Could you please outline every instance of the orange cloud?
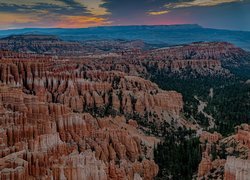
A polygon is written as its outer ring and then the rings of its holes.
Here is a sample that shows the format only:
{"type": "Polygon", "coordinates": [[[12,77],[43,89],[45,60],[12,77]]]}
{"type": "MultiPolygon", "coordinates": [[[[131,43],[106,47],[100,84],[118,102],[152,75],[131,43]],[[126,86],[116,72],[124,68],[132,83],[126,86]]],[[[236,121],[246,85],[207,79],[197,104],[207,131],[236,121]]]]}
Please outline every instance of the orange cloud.
{"type": "Polygon", "coordinates": [[[31,17],[33,16],[23,14],[15,13],[0,13],[1,20],[0,21],[0,29],[1,27],[6,28],[12,28],[17,26],[15,25],[22,24],[31,23],[35,23],[39,20],[35,17],[31,17]]]}
{"type": "Polygon", "coordinates": [[[37,20],[33,18],[35,17],[31,17],[27,15],[15,13],[0,13],[1,21],[0,19],[0,24],[4,24],[19,23],[34,22],[37,20]]]}
{"type": "Polygon", "coordinates": [[[111,23],[105,20],[107,19],[100,17],[82,16],[61,16],[61,20],[54,25],[57,27],[75,28],[80,28],[93,26],[97,26],[110,24],[111,23]]]}
{"type": "Polygon", "coordinates": [[[0,6],[5,7],[6,5],[6,11],[4,12],[0,12],[0,28],[4,28],[31,27],[55,27],[76,28],[105,25],[112,23],[107,21],[108,20],[102,16],[107,15],[109,14],[106,8],[101,7],[103,0],[74,0],[74,2],[71,6],[70,1],[58,0],[9,0],[1,4],[1,0],[0,1],[0,6]]]}
{"type": "MultiPolygon", "coordinates": [[[[48,14],[45,16],[34,14],[9,13],[0,13],[1,20],[0,21],[0,28],[4,28],[4,29],[8,28],[27,27],[50,27],[71,28],[81,28],[93,26],[98,26],[110,24],[111,22],[104,18],[97,16],[80,16],[60,15],[62,16],[48,14]]],[[[45,11],[43,14],[46,15],[45,11]]]]}
{"type": "Polygon", "coordinates": [[[163,10],[165,11],[151,11],[147,13],[150,15],[161,15],[169,13],[169,11],[167,10],[163,10]]]}

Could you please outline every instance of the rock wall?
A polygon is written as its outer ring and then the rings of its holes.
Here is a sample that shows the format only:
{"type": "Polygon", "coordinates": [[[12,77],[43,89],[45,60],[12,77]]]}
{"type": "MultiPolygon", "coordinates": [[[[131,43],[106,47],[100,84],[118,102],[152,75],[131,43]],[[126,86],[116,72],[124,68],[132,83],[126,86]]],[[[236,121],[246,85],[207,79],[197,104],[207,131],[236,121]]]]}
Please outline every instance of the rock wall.
{"type": "Polygon", "coordinates": [[[204,131],[200,134],[200,142],[202,143],[206,143],[206,142],[211,144],[214,143],[218,142],[221,138],[222,140],[222,136],[221,134],[216,132],[212,133],[211,133],[204,131]]]}
{"type": "Polygon", "coordinates": [[[157,119],[164,119],[169,120],[173,117],[178,119],[183,107],[182,95],[173,91],[166,91],[160,90],[156,84],[138,77],[129,75],[123,72],[116,71],[96,70],[90,70],[94,66],[88,67],[83,60],[83,62],[74,61],[70,62],[66,60],[47,60],[45,57],[43,61],[34,59],[30,60],[23,60],[12,58],[13,59],[4,60],[0,65],[1,74],[0,75],[0,80],[4,83],[13,86],[20,86],[24,88],[24,92],[34,94],[38,96],[39,100],[46,102],[50,102],[64,104],[71,108],[75,112],[95,111],[104,115],[107,110],[112,110],[116,114],[121,114],[128,115],[132,117],[137,116],[145,117],[149,121],[153,121],[157,119]]]}
{"type": "Polygon", "coordinates": [[[249,139],[250,141],[249,134],[250,130],[248,124],[243,124],[236,127],[235,134],[228,137],[223,138],[220,134],[216,132],[212,133],[207,132],[203,132],[198,136],[200,136],[201,148],[203,151],[203,156],[198,169],[198,179],[211,179],[211,178],[215,179],[236,180],[242,180],[249,179],[250,171],[249,166],[250,168],[250,156],[249,139]]]}
{"type": "Polygon", "coordinates": [[[157,59],[180,60],[190,60],[194,59],[199,60],[220,60],[224,63],[225,59],[226,60],[228,64],[236,61],[238,56],[238,60],[242,57],[248,56],[247,52],[241,49],[236,47],[232,44],[224,42],[202,42],[200,43],[195,43],[187,45],[179,46],[168,48],[163,48],[151,51],[146,55],[153,57],[157,59]]]}
{"type": "MultiPolygon", "coordinates": [[[[46,50],[49,50],[48,54],[52,54],[64,60],[61,65],[65,68],[65,67],[77,62],[77,65],[84,64],[83,68],[91,70],[96,69],[110,71],[121,71],[131,75],[145,77],[149,77],[152,70],[167,72],[168,74],[177,73],[181,73],[187,69],[192,70],[201,75],[207,76],[208,75],[230,75],[229,71],[223,67],[236,66],[244,64],[246,58],[250,57],[248,53],[243,50],[232,45],[232,44],[220,42],[206,43],[196,43],[188,45],[144,51],[143,50],[131,51],[127,48],[123,49],[120,43],[113,42],[109,42],[112,48],[104,52],[106,42],[96,42],[96,47],[88,47],[91,43],[86,42],[87,47],[81,45],[76,43],[60,41],[61,40],[46,40],[36,45],[36,41],[30,40],[41,53],[46,54],[46,50]],[[99,45],[102,48],[98,50],[99,45]],[[69,63],[65,64],[65,62],[69,63]]],[[[5,40],[7,45],[2,45],[8,47],[9,41],[5,40]]],[[[24,42],[23,48],[29,48],[24,42]]],[[[42,40],[38,39],[38,43],[42,40]]],[[[59,68],[59,63],[56,68],[59,68]]],[[[0,49],[1,47],[1,40],[0,42],[0,49]]],[[[20,52],[27,52],[21,50],[20,52]]],[[[33,54],[29,54],[30,57],[33,54]]]]}
{"type": "MultiPolygon", "coordinates": [[[[0,51],[0,139],[0,179],[101,179],[152,179],[157,175],[158,167],[153,160],[153,147],[159,140],[154,137],[147,136],[143,133],[149,126],[158,127],[164,122],[171,123],[171,128],[177,128],[181,126],[189,127],[193,126],[181,117],[183,106],[182,95],[174,91],[163,91],[155,84],[141,77],[150,77],[150,68],[155,67],[157,71],[163,70],[178,71],[187,68],[202,70],[208,69],[214,72],[222,71],[220,58],[227,55],[223,48],[218,50],[207,48],[205,43],[203,48],[198,46],[184,47],[181,54],[173,48],[154,51],[146,53],[129,54],[103,57],[73,57],[52,57],[41,55],[16,53],[5,51],[0,51]],[[205,57],[198,53],[206,50],[205,57]]],[[[207,156],[203,156],[198,173],[199,177],[206,175],[211,169],[223,166],[225,161],[220,159],[212,161],[210,155],[209,145],[206,149],[207,156]]],[[[235,139],[249,148],[246,129],[240,128],[235,139]]],[[[201,135],[201,141],[207,141],[211,144],[220,141],[221,136],[214,134],[205,134],[201,135]]]]}
{"type": "MultiPolygon", "coordinates": [[[[249,148],[250,151],[250,125],[246,124],[242,124],[242,125],[237,127],[236,130],[237,128],[237,133],[235,138],[243,144],[249,148]]],[[[250,157],[249,158],[250,160],[250,157]]]]}
{"type": "Polygon", "coordinates": [[[250,160],[245,160],[233,157],[227,157],[227,160],[225,165],[225,169],[224,180],[245,180],[249,179],[250,175],[250,160]]]}
{"type": "Polygon", "coordinates": [[[72,60],[33,55],[14,53],[4,50],[1,54],[0,71],[0,126],[0,179],[97,179],[152,179],[158,174],[158,167],[153,160],[153,147],[160,141],[154,137],[146,136],[141,129],[148,123],[159,125],[165,121],[175,120],[178,127],[187,124],[180,116],[183,106],[182,95],[173,91],[163,91],[155,84],[142,78],[134,76],[124,71],[108,71],[108,65],[98,71],[93,63],[88,65],[91,60],[72,60]],[[143,125],[140,119],[144,119],[143,125]],[[134,116],[138,118],[133,120],[134,116]]]}
{"type": "Polygon", "coordinates": [[[202,131],[200,135],[201,149],[203,150],[202,155],[202,159],[198,167],[198,174],[197,172],[198,179],[204,179],[202,178],[208,179],[212,177],[217,180],[218,176],[216,173],[217,170],[219,174],[220,169],[222,169],[223,168],[225,164],[225,160],[223,159],[218,158],[217,155],[215,158],[217,159],[213,159],[212,154],[212,146],[216,147],[216,152],[218,147],[219,149],[219,145],[217,145],[222,138],[222,135],[216,132],[212,133],[204,131],[202,131]],[[213,171],[214,169],[214,172],[210,172],[213,171]]]}
{"type": "Polygon", "coordinates": [[[94,179],[134,179],[134,177],[140,177],[146,179],[152,179],[158,173],[158,167],[154,162],[152,152],[154,145],[159,141],[155,138],[146,136],[135,127],[127,123],[125,118],[118,116],[115,118],[110,117],[96,118],[87,113],[73,113],[71,109],[64,105],[39,101],[38,96],[24,94],[20,88],[12,87],[5,85],[0,85],[0,111],[1,115],[0,119],[1,131],[0,142],[1,146],[0,151],[0,179],[94,179]]]}
{"type": "Polygon", "coordinates": [[[64,55],[79,54],[83,54],[87,52],[85,51],[83,46],[79,43],[75,42],[71,42],[63,41],[56,37],[57,36],[49,35],[12,35],[14,36],[7,37],[0,40],[0,49],[12,51],[15,51],[29,53],[33,54],[34,53],[43,54],[64,55]]]}

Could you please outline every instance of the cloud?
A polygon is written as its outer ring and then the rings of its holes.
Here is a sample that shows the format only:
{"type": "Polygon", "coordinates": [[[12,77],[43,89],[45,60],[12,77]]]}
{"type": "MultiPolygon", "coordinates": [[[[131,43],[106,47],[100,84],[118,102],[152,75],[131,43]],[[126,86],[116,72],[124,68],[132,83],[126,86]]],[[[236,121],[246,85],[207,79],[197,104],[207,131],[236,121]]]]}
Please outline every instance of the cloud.
{"type": "Polygon", "coordinates": [[[243,2],[243,0],[171,0],[171,1],[167,3],[165,1],[164,7],[159,11],[149,11],[148,14],[151,15],[161,15],[166,14],[175,9],[184,8],[199,7],[203,7],[216,6],[222,4],[238,2],[243,2]]]}
{"type": "Polygon", "coordinates": [[[162,11],[149,11],[148,14],[151,15],[161,15],[169,13],[169,10],[164,10],[162,11]]]}
{"type": "Polygon", "coordinates": [[[10,28],[17,28],[21,26],[24,27],[28,24],[33,24],[39,22],[39,19],[36,17],[32,17],[28,15],[15,13],[2,13],[1,11],[0,15],[1,19],[0,24],[0,28],[5,28],[3,29],[10,28]]]}
{"type": "Polygon", "coordinates": [[[12,5],[23,6],[34,6],[38,4],[42,4],[44,3],[52,5],[62,6],[66,6],[66,5],[63,1],[57,0],[0,0],[0,4],[12,5]]]}
{"type": "Polygon", "coordinates": [[[154,16],[167,14],[175,9],[202,6],[214,6],[219,5],[225,3],[239,2],[242,0],[99,0],[100,4],[100,6],[105,8],[106,10],[110,12],[110,17],[113,19],[117,19],[114,21],[119,21],[128,20],[132,18],[139,19],[137,18],[142,17],[148,15],[154,16]]]}
{"type": "Polygon", "coordinates": [[[169,9],[182,8],[198,6],[198,7],[209,6],[214,6],[219,5],[225,3],[241,2],[243,0],[192,0],[194,1],[189,1],[177,2],[166,4],[165,7],[169,9]]]}
{"type": "Polygon", "coordinates": [[[5,13],[0,13],[1,20],[1,24],[13,23],[17,23],[32,22],[36,22],[37,19],[36,18],[21,14],[5,13]]]}
{"type": "Polygon", "coordinates": [[[77,0],[75,1],[81,4],[86,7],[87,10],[92,14],[98,16],[108,15],[111,12],[108,12],[106,8],[102,7],[102,6],[104,2],[103,0],[77,0]]]}
{"type": "Polygon", "coordinates": [[[117,25],[132,24],[140,23],[141,24],[145,24],[148,22],[146,22],[148,17],[151,16],[150,12],[157,12],[167,10],[163,8],[166,3],[166,0],[103,0],[103,4],[100,6],[106,9],[110,14],[105,16],[114,22],[113,23],[117,25]]]}
{"type": "Polygon", "coordinates": [[[81,28],[95,26],[107,25],[110,24],[110,20],[109,22],[106,18],[91,16],[70,16],[68,15],[54,16],[50,14],[44,14],[46,15],[40,17],[36,16],[15,13],[0,13],[1,18],[2,18],[0,22],[0,28],[4,29],[11,28],[16,28],[20,27],[24,28],[35,27],[44,27],[51,28],[55,27],[64,28],[81,28]]]}
{"type": "Polygon", "coordinates": [[[102,7],[103,1],[104,0],[7,0],[0,0],[0,11],[3,12],[5,11],[12,12],[26,11],[27,13],[32,12],[34,13],[41,10],[46,10],[54,14],[58,14],[79,15],[84,15],[101,16],[106,15],[109,13],[106,8],[102,7]]]}
{"type": "Polygon", "coordinates": [[[104,7],[101,8],[102,0],[35,0],[0,0],[0,12],[1,14],[0,27],[14,27],[18,26],[25,27],[60,27],[82,27],[103,25],[109,23],[109,22],[106,18],[101,16],[107,15],[108,13],[104,7]],[[8,17],[9,21],[2,21],[2,17],[8,17]]]}
{"type": "Polygon", "coordinates": [[[104,18],[98,17],[80,16],[62,16],[61,20],[56,23],[55,26],[58,27],[76,28],[78,28],[94,26],[106,25],[110,23],[104,18]]]}
{"type": "Polygon", "coordinates": [[[0,0],[0,8],[1,12],[7,12],[11,13],[24,12],[27,14],[30,13],[34,13],[32,14],[38,13],[42,10],[45,10],[53,14],[60,14],[79,15],[85,15],[90,14],[86,8],[86,7],[81,4],[78,3],[73,0],[52,0],[54,1],[49,0],[39,1],[41,0],[33,1],[25,0],[19,1],[13,0],[2,2],[4,1],[0,0]]]}
{"type": "MultiPolygon", "coordinates": [[[[204,14],[209,19],[211,14],[216,7],[221,7],[221,16],[230,11],[230,14],[237,14],[238,16],[244,12],[240,10],[237,13],[232,10],[226,10],[227,6],[233,6],[238,5],[241,7],[245,6],[249,0],[0,0],[0,28],[19,27],[81,27],[107,25],[108,24],[116,25],[161,24],[197,23],[206,25],[204,20],[196,20],[204,14]],[[196,15],[192,12],[199,11],[196,15]],[[203,12],[206,8],[207,12],[203,12]]],[[[216,22],[218,18],[211,22],[216,22]]]]}

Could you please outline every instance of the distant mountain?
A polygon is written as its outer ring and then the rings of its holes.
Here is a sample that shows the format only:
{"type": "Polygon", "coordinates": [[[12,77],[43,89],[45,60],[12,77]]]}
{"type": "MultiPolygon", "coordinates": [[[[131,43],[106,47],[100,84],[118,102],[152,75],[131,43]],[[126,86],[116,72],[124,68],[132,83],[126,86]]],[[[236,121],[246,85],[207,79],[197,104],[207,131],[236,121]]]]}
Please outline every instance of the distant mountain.
{"type": "Polygon", "coordinates": [[[11,35],[0,39],[0,51],[3,50],[18,52],[23,53],[30,53],[41,54],[54,55],[58,56],[59,55],[63,56],[86,55],[94,54],[94,55],[110,53],[114,52],[118,52],[134,50],[145,50],[168,46],[164,44],[151,44],[145,43],[141,40],[118,40],[120,39],[112,40],[88,40],[79,42],[77,41],[69,41],[63,40],[57,36],[52,35],[30,34],[26,33],[21,35],[11,35]]]}
{"type": "Polygon", "coordinates": [[[2,30],[0,32],[0,37],[4,37],[12,35],[21,34],[37,34],[54,35],[58,36],[64,40],[78,41],[89,40],[99,40],[114,39],[135,40],[139,39],[144,41],[148,43],[159,44],[168,44],[169,46],[174,45],[192,43],[190,42],[209,41],[207,42],[216,41],[226,41],[234,44],[244,49],[250,50],[250,32],[239,31],[221,30],[216,29],[204,28],[198,25],[186,24],[188,25],[173,25],[151,26],[116,26],[96,27],[77,29],[50,28],[32,28],[24,29],[2,30]]]}
{"type": "Polygon", "coordinates": [[[7,37],[1,38],[2,41],[6,40],[7,41],[60,41],[60,40],[57,36],[51,35],[39,35],[32,33],[33,34],[28,35],[30,34],[20,35],[11,35],[7,37]]]}

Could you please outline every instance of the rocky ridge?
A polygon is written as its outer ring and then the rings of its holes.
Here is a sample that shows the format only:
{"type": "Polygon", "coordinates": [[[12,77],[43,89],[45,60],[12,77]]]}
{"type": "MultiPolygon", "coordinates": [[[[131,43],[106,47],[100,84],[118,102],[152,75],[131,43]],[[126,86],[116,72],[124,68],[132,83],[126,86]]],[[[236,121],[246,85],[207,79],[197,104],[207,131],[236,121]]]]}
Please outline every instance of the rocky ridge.
{"type": "Polygon", "coordinates": [[[57,56],[82,56],[93,55],[108,54],[114,52],[129,51],[132,49],[137,49],[139,50],[151,48],[154,46],[144,43],[143,41],[137,40],[132,41],[120,40],[99,40],[77,41],[65,41],[61,39],[56,36],[50,35],[28,34],[22,35],[14,35],[0,39],[0,49],[5,50],[14,51],[22,53],[41,54],[45,54],[57,56]]]}
{"type": "Polygon", "coordinates": [[[182,95],[173,91],[163,91],[155,84],[149,81],[122,71],[110,71],[91,69],[92,66],[87,66],[88,60],[84,61],[61,59],[44,56],[13,53],[4,50],[1,54],[0,71],[0,111],[1,115],[0,122],[0,145],[0,175],[1,179],[9,179],[13,178],[22,179],[140,179],[152,179],[157,175],[158,167],[153,160],[153,148],[159,140],[154,137],[146,136],[145,132],[150,132],[149,126],[160,127],[161,123],[174,121],[173,129],[188,124],[181,116],[183,106],[182,95]]]}
{"type": "Polygon", "coordinates": [[[0,40],[0,49],[21,52],[47,54],[58,56],[67,57],[72,60],[72,59],[85,60],[90,57],[90,64],[96,67],[104,65],[114,70],[120,70],[132,72],[133,75],[148,76],[154,71],[161,71],[169,74],[182,73],[186,70],[191,70],[197,74],[205,76],[212,75],[220,75],[227,76],[230,74],[227,68],[243,65],[247,63],[249,64],[249,53],[229,43],[221,42],[202,42],[186,45],[163,48],[155,48],[140,41],[124,41],[120,40],[106,41],[94,41],[70,42],[61,40],[53,36],[31,35],[20,35],[16,36],[11,36],[0,40]],[[94,65],[92,61],[96,62],[94,65]]]}
{"type": "Polygon", "coordinates": [[[250,168],[249,170],[250,150],[249,136],[250,134],[249,124],[243,124],[240,126],[236,127],[236,133],[231,136],[223,138],[219,133],[213,133],[203,132],[200,137],[200,140],[202,144],[203,150],[203,156],[201,161],[199,165],[198,174],[198,179],[221,179],[230,180],[237,179],[241,180],[249,178],[250,168]]]}
{"type": "Polygon", "coordinates": [[[192,43],[192,44],[173,47],[167,48],[162,48],[154,50],[150,52],[149,52],[147,56],[150,56],[159,59],[180,60],[217,60],[222,61],[223,65],[232,63],[240,63],[240,61],[244,61],[246,57],[249,57],[249,54],[245,51],[244,50],[237,47],[232,44],[225,42],[200,42],[196,43],[192,43]]]}
{"type": "Polygon", "coordinates": [[[74,113],[71,109],[64,105],[39,101],[38,96],[24,94],[20,88],[0,85],[1,115],[0,121],[1,127],[0,135],[1,148],[0,175],[1,179],[17,178],[20,179],[52,179],[125,179],[133,179],[137,178],[152,179],[157,173],[158,167],[152,159],[152,149],[154,145],[158,140],[155,138],[146,136],[137,129],[133,120],[127,122],[123,116],[96,118],[87,113],[74,113]]]}
{"type": "Polygon", "coordinates": [[[112,111],[112,114],[124,114],[132,117],[139,116],[144,117],[148,120],[155,121],[158,119],[172,119],[170,118],[179,119],[183,106],[182,98],[181,94],[171,91],[166,91],[160,90],[156,84],[138,77],[129,75],[123,72],[113,71],[87,70],[92,68],[91,67],[86,70],[85,65],[88,61],[83,63],[74,61],[67,63],[70,61],[63,61],[57,65],[57,60],[26,60],[22,61],[20,58],[17,60],[3,60],[0,66],[1,73],[0,80],[4,83],[14,86],[19,86],[23,87],[23,91],[27,93],[37,95],[41,101],[65,104],[75,112],[79,112],[79,113],[87,111],[94,112],[100,115],[104,116],[107,111],[112,111]]]}
{"type": "Polygon", "coordinates": [[[62,54],[60,55],[66,54],[70,55],[71,54],[81,54],[85,52],[86,53],[84,49],[79,43],[75,42],[71,42],[63,41],[56,37],[57,36],[49,35],[42,35],[28,34],[26,35],[15,35],[1,39],[0,42],[0,49],[5,50],[13,51],[13,50],[21,53],[26,52],[24,53],[39,54],[52,54],[56,55],[62,54]]]}
{"type": "MultiPolygon", "coordinates": [[[[238,57],[245,56],[245,52],[226,43],[200,43],[187,46],[154,50],[146,52],[136,50],[95,56],[84,55],[79,57],[65,56],[52,56],[32,54],[16,53],[5,51],[0,51],[0,79],[1,83],[0,92],[1,96],[0,111],[2,115],[0,132],[1,136],[0,142],[1,146],[0,177],[4,179],[15,177],[22,179],[52,178],[69,179],[153,179],[158,171],[158,166],[154,163],[152,151],[155,145],[159,140],[154,137],[149,137],[144,134],[161,136],[161,127],[168,127],[168,130],[174,130],[181,127],[194,129],[198,128],[182,118],[183,104],[182,95],[174,91],[163,91],[155,84],[143,78],[149,78],[154,72],[181,73],[186,70],[195,71],[202,75],[230,75],[229,71],[224,68],[225,59],[229,58],[231,64],[235,63],[238,57]],[[231,50],[235,55],[230,54],[231,50]]],[[[236,177],[231,160],[227,160],[220,152],[225,152],[229,157],[238,154],[237,159],[244,160],[248,158],[249,149],[247,137],[248,130],[240,128],[234,136],[226,138],[217,133],[212,134],[206,133],[201,134],[200,140],[203,144],[203,157],[199,167],[198,178],[222,177],[226,168],[224,176],[236,177]]]]}

